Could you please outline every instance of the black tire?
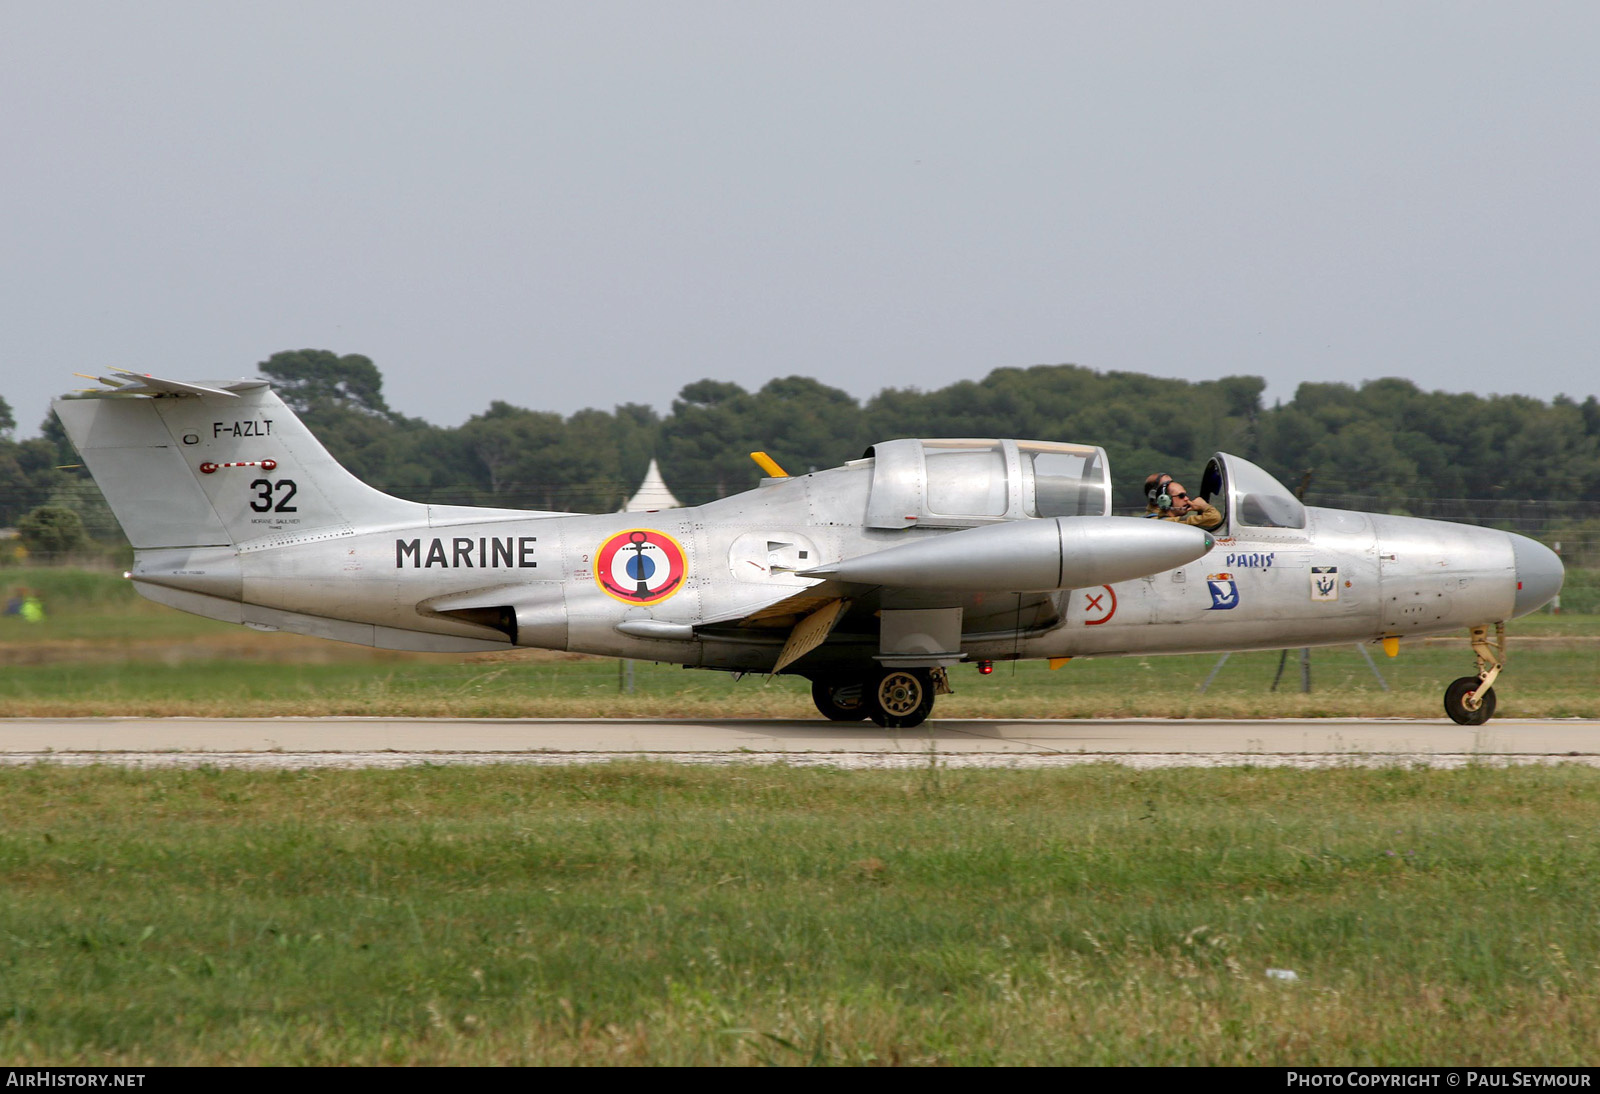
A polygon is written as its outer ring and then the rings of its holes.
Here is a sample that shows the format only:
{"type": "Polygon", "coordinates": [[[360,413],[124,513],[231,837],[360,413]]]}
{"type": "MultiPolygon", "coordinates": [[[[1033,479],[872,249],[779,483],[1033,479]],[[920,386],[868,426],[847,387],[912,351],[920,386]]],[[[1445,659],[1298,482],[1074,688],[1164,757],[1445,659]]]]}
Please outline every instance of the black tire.
{"type": "Polygon", "coordinates": [[[869,716],[865,695],[867,688],[865,680],[816,679],[812,681],[812,699],[819,712],[832,721],[846,722],[863,720],[869,716]]]}
{"type": "Polygon", "coordinates": [[[1476,710],[1469,709],[1466,704],[1466,697],[1476,691],[1482,681],[1476,676],[1468,676],[1457,679],[1448,686],[1444,698],[1444,708],[1448,716],[1455,722],[1462,725],[1476,726],[1486,723],[1492,716],[1496,707],[1496,694],[1492,687],[1484,693],[1476,710]]]}
{"type": "Polygon", "coordinates": [[[875,677],[866,695],[866,706],[873,721],[881,727],[893,729],[912,728],[921,724],[930,715],[934,701],[933,682],[927,669],[889,669],[881,672],[875,677]]]}

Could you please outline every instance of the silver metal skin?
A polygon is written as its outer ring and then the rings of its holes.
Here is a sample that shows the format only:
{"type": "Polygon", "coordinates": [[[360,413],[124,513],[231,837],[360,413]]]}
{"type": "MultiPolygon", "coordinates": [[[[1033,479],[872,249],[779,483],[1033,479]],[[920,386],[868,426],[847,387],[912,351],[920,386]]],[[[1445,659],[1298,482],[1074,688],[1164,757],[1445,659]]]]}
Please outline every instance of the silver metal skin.
{"type": "Polygon", "coordinates": [[[388,648],[452,652],[536,646],[734,671],[793,671],[819,683],[819,707],[831,717],[871,716],[884,725],[912,725],[924,718],[952,663],[980,660],[1253,650],[1402,638],[1486,626],[1539,608],[1559,592],[1564,571],[1554,553],[1523,536],[1442,522],[1305,507],[1263,469],[1222,453],[1206,469],[1201,490],[1227,517],[1213,533],[1173,522],[1109,516],[1110,476],[1104,450],[1088,445],[982,439],[886,441],[847,465],[794,478],[768,478],[755,490],[696,507],[649,513],[586,515],[417,504],[386,496],[350,476],[262,381],[182,382],[121,374],[118,390],[56,401],[55,409],[137,552],[129,576],[146,598],[214,619],[388,648]]]}
{"type": "Polygon", "coordinates": [[[1511,538],[1514,554],[1514,565],[1517,577],[1517,589],[1512,616],[1522,616],[1550,602],[1560,592],[1564,578],[1564,568],[1558,555],[1548,547],[1526,537],[1514,534],[1511,538]]]}

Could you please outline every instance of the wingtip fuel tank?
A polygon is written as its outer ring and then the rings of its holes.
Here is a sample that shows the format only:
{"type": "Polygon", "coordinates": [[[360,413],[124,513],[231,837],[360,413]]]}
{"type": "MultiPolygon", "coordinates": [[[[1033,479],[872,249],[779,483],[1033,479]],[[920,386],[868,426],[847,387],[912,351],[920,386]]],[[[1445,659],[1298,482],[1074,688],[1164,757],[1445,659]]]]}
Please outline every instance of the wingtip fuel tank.
{"type": "Polygon", "coordinates": [[[1032,519],[967,529],[889,548],[803,572],[801,576],[827,578],[848,583],[980,592],[987,591],[1044,592],[1109,584],[1179,568],[1207,554],[1215,541],[1201,529],[1179,523],[1127,517],[1082,517],[1032,519]]]}

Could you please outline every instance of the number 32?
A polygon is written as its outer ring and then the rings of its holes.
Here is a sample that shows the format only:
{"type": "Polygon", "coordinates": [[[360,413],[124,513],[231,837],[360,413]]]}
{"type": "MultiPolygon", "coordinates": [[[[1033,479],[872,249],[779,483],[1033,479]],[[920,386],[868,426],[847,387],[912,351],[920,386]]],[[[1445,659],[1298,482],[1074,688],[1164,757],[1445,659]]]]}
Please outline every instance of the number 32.
{"type": "Polygon", "coordinates": [[[257,491],[257,497],[249,503],[253,511],[287,513],[298,512],[297,508],[289,503],[295,496],[297,488],[293,480],[283,479],[274,483],[265,479],[257,479],[250,483],[250,489],[257,491]],[[274,506],[274,492],[287,490],[283,493],[274,506]]]}

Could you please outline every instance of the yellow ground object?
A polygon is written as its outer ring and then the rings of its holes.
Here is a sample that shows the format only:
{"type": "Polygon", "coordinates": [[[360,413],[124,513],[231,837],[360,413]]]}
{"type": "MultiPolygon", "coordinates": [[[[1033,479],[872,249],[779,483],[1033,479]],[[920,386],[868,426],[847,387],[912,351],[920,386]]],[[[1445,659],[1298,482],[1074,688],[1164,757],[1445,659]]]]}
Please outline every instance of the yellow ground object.
{"type": "Polygon", "coordinates": [[[789,477],[788,473],[781,468],[769,455],[761,451],[749,453],[753,461],[757,463],[770,477],[789,477]]]}

